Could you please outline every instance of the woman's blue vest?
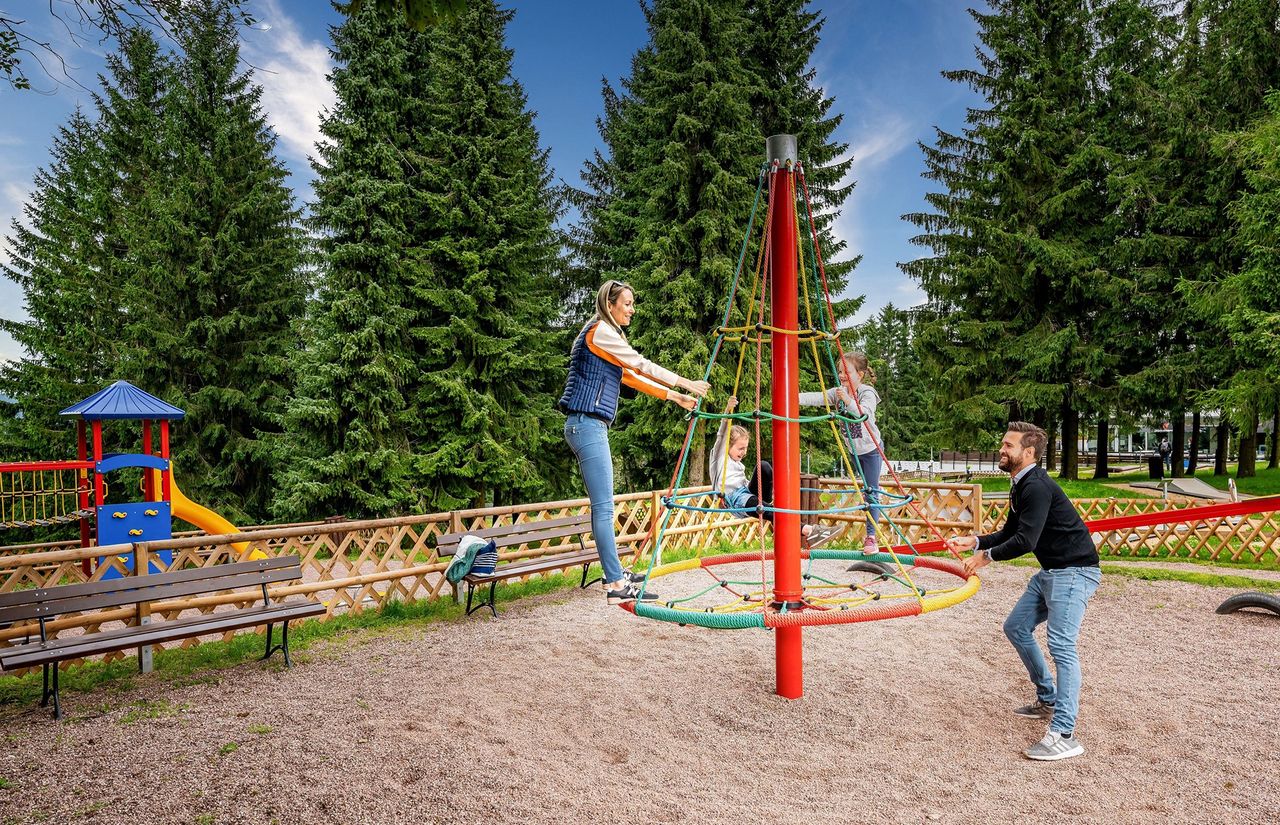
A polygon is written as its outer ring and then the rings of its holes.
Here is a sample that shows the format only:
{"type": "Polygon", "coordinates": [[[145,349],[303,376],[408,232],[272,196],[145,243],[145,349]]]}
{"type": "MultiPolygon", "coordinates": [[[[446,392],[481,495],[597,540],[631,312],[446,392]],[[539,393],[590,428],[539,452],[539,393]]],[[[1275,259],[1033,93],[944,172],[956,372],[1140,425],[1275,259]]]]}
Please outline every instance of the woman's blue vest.
{"type": "Polygon", "coordinates": [[[586,324],[572,346],[566,387],[558,403],[559,408],[567,413],[584,413],[612,422],[616,415],[622,375],[622,369],[595,354],[586,343],[587,334],[602,321],[586,324]]]}

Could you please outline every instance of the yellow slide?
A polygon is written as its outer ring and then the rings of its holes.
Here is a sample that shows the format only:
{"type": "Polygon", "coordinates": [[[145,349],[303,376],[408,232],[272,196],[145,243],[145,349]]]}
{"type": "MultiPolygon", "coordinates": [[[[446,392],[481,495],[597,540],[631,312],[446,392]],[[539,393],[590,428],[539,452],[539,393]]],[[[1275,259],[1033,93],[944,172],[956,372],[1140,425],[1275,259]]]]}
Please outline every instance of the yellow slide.
{"type": "MultiPolygon", "coordinates": [[[[171,471],[170,483],[171,509],[173,517],[187,522],[210,535],[240,533],[239,529],[221,515],[187,498],[178,485],[171,471]]],[[[231,545],[241,558],[249,549],[249,542],[238,542],[231,545]]],[[[246,559],[255,560],[267,558],[266,554],[255,548],[246,559]]],[[[155,475],[155,488],[158,494],[161,487],[159,471],[152,470],[155,475]]]]}

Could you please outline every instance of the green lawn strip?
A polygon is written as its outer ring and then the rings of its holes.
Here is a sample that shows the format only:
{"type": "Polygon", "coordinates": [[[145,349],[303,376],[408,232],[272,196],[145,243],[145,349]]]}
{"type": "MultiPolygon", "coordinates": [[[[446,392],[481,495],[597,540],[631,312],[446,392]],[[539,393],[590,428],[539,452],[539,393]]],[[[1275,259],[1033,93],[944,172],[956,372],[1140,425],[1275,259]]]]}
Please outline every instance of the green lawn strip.
{"type": "MultiPolygon", "coordinates": [[[[1130,489],[1126,485],[1136,482],[1146,482],[1151,480],[1146,469],[1122,474],[1111,474],[1107,480],[1092,480],[1092,468],[1087,467],[1080,470],[1081,480],[1073,481],[1058,478],[1056,472],[1050,472],[1052,476],[1072,499],[1117,497],[1121,498],[1152,497],[1161,495],[1157,490],[1146,492],[1130,489]]],[[[1269,469],[1259,465],[1255,477],[1237,478],[1235,465],[1229,465],[1227,475],[1214,475],[1211,464],[1207,469],[1202,466],[1196,472],[1194,477],[1217,489],[1225,491],[1229,489],[1229,480],[1234,479],[1239,492],[1246,495],[1265,496],[1280,494],[1280,469],[1269,469]]],[[[984,492],[1008,492],[1009,480],[1007,476],[974,479],[982,486],[984,492]]],[[[1163,480],[1168,481],[1173,480],[1167,475],[1163,480]]]]}
{"type": "MultiPolygon", "coordinates": [[[[1280,581],[1236,575],[1185,571],[1153,566],[1139,566],[1125,563],[1139,560],[1127,558],[1113,562],[1103,559],[1102,568],[1103,574],[1116,575],[1151,581],[1177,581],[1211,587],[1270,592],[1280,592],[1280,581]]],[[[1019,558],[1008,562],[1016,566],[1039,567],[1038,563],[1032,558],[1019,558]]]]}
{"type": "MultiPolygon", "coordinates": [[[[408,602],[391,601],[379,609],[341,615],[326,620],[312,619],[290,628],[290,647],[292,652],[305,651],[312,643],[358,630],[388,628],[422,622],[458,621],[464,618],[464,606],[455,603],[446,590],[439,599],[408,602]]],[[[151,677],[173,682],[207,681],[211,672],[261,658],[265,642],[261,634],[241,634],[228,641],[217,640],[190,647],[156,651],[154,655],[154,671],[151,677]]],[[[113,691],[125,694],[134,687],[139,674],[136,655],[111,662],[91,661],[64,671],[59,677],[63,694],[91,691],[101,685],[109,685],[113,691]]],[[[532,596],[578,588],[582,573],[572,572],[539,577],[526,582],[501,582],[496,591],[496,601],[501,604],[532,596]]],[[[38,703],[42,689],[42,675],[38,669],[22,676],[0,676],[0,707],[38,703]]],[[[692,550],[664,551],[662,562],[667,563],[695,556],[692,550]]],[[[723,543],[702,554],[741,550],[723,543]]],[[[599,565],[592,565],[588,579],[599,575],[599,565]]],[[[276,667],[284,666],[278,654],[271,660],[276,667]]],[[[109,704],[94,709],[105,712],[111,708],[109,704]]]]}

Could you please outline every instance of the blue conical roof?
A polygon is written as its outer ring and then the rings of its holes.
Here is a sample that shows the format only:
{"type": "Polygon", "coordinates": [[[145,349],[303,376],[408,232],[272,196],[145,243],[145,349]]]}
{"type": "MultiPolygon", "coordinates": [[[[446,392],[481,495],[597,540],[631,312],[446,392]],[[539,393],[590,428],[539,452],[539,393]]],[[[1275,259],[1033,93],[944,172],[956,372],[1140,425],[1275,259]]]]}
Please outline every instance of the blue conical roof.
{"type": "Polygon", "coordinates": [[[126,381],[122,380],[114,383],[91,396],[61,411],[60,415],[79,416],[86,420],[125,419],[180,419],[184,417],[184,411],[155,397],[126,381]]]}

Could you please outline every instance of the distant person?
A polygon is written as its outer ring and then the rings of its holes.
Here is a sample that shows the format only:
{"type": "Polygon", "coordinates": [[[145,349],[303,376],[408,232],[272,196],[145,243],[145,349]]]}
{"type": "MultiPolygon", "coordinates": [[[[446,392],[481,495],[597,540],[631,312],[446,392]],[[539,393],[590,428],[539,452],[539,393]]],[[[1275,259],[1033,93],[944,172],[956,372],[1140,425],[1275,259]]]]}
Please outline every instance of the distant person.
{"type": "MultiPolygon", "coordinates": [[[[624,572],[618,557],[614,527],[614,473],[608,431],[614,419],[622,384],[692,411],[696,404],[695,396],[706,395],[710,385],[704,381],[690,381],[645,359],[628,344],[623,328],[629,325],[635,310],[634,292],[627,283],[608,279],[598,291],[594,314],[585,324],[572,346],[566,387],[557,405],[567,416],[563,433],[577,460],[589,497],[593,536],[602,567],[607,603],[614,604],[634,601],[641,597],[635,583],[644,579],[640,574],[624,572]],[[689,395],[676,391],[677,386],[693,394],[689,395]]],[[[655,600],[657,595],[646,590],[643,601],[655,600]]]]}
{"type": "Polygon", "coordinates": [[[1099,558],[1086,526],[1059,485],[1037,463],[1047,446],[1046,432],[1031,423],[1011,422],[1001,444],[999,468],[1011,475],[1010,510],[1004,526],[993,535],[954,537],[945,542],[953,552],[975,551],[963,564],[970,575],[993,561],[1010,560],[1032,551],[1043,568],[1032,576],[1025,591],[1005,621],[1003,631],[1018,653],[1036,689],[1036,701],[1013,711],[1016,715],[1049,720],[1048,732],[1023,753],[1032,760],[1053,761],[1082,755],[1085,749],[1075,734],[1081,679],[1077,642],[1087,603],[1101,582],[1099,558]],[[1047,623],[1048,648],[1056,666],[1056,684],[1033,633],[1040,623],[1047,623]]]}
{"type": "Polygon", "coordinates": [[[881,434],[876,423],[876,413],[880,398],[874,387],[876,376],[865,353],[858,351],[851,351],[843,355],[838,384],[825,393],[817,392],[800,393],[799,402],[802,406],[819,407],[841,403],[850,415],[866,415],[865,422],[848,425],[856,472],[860,472],[863,482],[864,501],[868,505],[863,553],[877,553],[876,512],[871,505],[879,503],[878,495],[873,491],[878,490],[883,467],[881,434]]]}
{"type": "Polygon", "coordinates": [[[1170,443],[1167,439],[1162,439],[1159,444],[1157,449],[1158,453],[1161,458],[1163,463],[1167,469],[1171,470],[1171,457],[1172,449],[1170,443]]]}

